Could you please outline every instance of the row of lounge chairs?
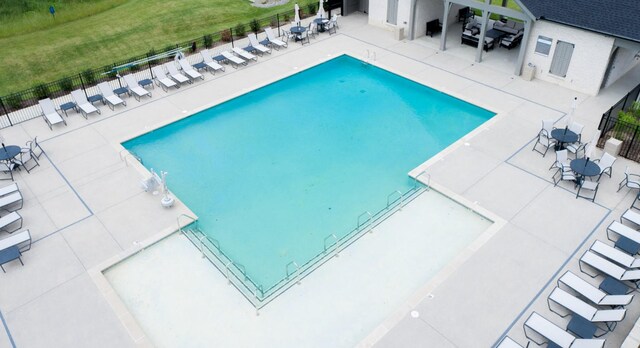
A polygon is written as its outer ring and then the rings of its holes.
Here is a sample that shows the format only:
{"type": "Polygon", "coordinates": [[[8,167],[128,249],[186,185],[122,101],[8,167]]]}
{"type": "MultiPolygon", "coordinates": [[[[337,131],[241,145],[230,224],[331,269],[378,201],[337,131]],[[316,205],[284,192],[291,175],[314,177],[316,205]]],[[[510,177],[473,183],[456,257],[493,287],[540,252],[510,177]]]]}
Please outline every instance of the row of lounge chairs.
{"type": "Polygon", "coordinates": [[[6,238],[0,239],[0,268],[4,273],[6,271],[3,265],[18,259],[23,266],[24,264],[21,257],[23,252],[30,249],[31,243],[31,236],[29,230],[25,230],[17,233],[13,233],[22,228],[23,222],[22,216],[17,211],[23,207],[23,197],[16,182],[0,188],[0,209],[7,212],[0,217],[0,230],[11,234],[6,238]]]}
{"type": "MultiPolygon", "coordinates": [[[[571,271],[565,272],[557,281],[557,285],[550,294],[547,301],[550,310],[562,317],[572,316],[566,329],[563,329],[536,312],[532,313],[524,324],[524,331],[527,338],[539,345],[546,343],[551,347],[604,347],[605,340],[600,338],[615,328],[617,323],[625,319],[626,308],[633,300],[633,290],[640,290],[640,258],[636,256],[640,251],[640,214],[630,209],[621,215],[620,222],[614,220],[607,228],[607,238],[613,245],[597,240],[583,254],[579,260],[579,270],[591,278],[602,277],[602,282],[597,287],[571,271]],[[622,223],[627,222],[630,226],[622,223]]],[[[497,347],[504,348],[523,347],[510,338],[506,337],[497,347]]]]}

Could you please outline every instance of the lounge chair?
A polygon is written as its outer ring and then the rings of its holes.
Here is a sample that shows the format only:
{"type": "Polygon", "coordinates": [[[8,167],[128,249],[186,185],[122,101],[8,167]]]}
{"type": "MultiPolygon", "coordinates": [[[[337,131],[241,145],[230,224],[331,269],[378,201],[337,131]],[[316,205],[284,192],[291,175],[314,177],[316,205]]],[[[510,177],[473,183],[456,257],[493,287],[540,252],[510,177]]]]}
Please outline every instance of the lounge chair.
{"type": "Polygon", "coordinates": [[[213,72],[214,75],[216,71],[225,71],[225,68],[212,59],[212,55],[208,49],[203,49],[200,53],[203,59],[203,62],[207,68],[207,70],[209,70],[213,72]]]}
{"type": "Polygon", "coordinates": [[[179,59],[179,63],[184,73],[187,74],[189,78],[193,80],[197,78],[204,79],[203,75],[196,71],[190,63],[185,59],[179,59]]]}
{"type": "Polygon", "coordinates": [[[634,255],[640,252],[640,232],[625,225],[624,225],[617,221],[613,221],[607,228],[607,238],[615,243],[615,247],[620,249],[630,255],[634,255]],[[612,237],[612,233],[618,235],[617,239],[614,240],[612,237]]]}
{"type": "Polygon", "coordinates": [[[556,345],[562,348],[599,348],[604,347],[605,339],[579,339],[556,325],[540,315],[536,312],[533,312],[523,325],[525,334],[526,337],[540,346],[546,342],[552,342],[556,345]],[[547,340],[543,342],[538,342],[530,336],[529,331],[532,331],[547,340]]]}
{"type": "Polygon", "coordinates": [[[107,82],[103,82],[98,84],[98,88],[100,91],[104,100],[106,101],[108,106],[113,110],[114,110],[115,106],[121,104],[125,106],[126,106],[126,102],[119,97],[114,94],[113,91],[107,82]]]}
{"type": "Polygon", "coordinates": [[[161,66],[156,66],[152,67],[152,72],[156,81],[156,83],[160,86],[167,92],[170,87],[174,87],[178,88],[180,87],[176,82],[171,79],[169,79],[164,71],[161,66]]]}
{"type": "Polygon", "coordinates": [[[624,306],[629,304],[633,300],[633,295],[610,295],[586,281],[571,271],[566,271],[558,280],[558,287],[564,286],[571,289],[594,304],[601,306],[624,306]]]}
{"type": "Polygon", "coordinates": [[[505,336],[495,348],[524,348],[523,346],[516,342],[514,340],[507,336],[505,336]]]}
{"type": "Polygon", "coordinates": [[[12,233],[23,227],[22,226],[22,217],[18,213],[14,211],[0,218],[0,230],[5,231],[9,233],[12,233]],[[10,229],[9,226],[14,226],[10,229]],[[19,222],[19,225],[16,224],[19,222]]]}
{"type": "Polygon", "coordinates": [[[231,62],[233,67],[236,68],[240,65],[247,65],[247,62],[243,59],[234,55],[228,51],[222,51],[221,54],[226,62],[231,62]]]}
{"type": "Polygon", "coordinates": [[[250,47],[254,50],[259,52],[262,54],[267,53],[271,54],[271,49],[263,45],[259,42],[255,33],[251,33],[246,37],[248,37],[250,44],[249,48],[250,47]]]}
{"type": "Polygon", "coordinates": [[[572,313],[576,314],[592,323],[604,323],[609,331],[613,330],[617,322],[622,321],[626,315],[626,309],[622,308],[614,309],[600,309],[593,306],[570,294],[564,290],[558,287],[556,287],[549,296],[548,299],[549,309],[559,315],[565,317],[572,313]],[[552,302],[568,310],[566,314],[553,309],[552,302]]]}
{"type": "Polygon", "coordinates": [[[21,209],[23,205],[23,198],[20,192],[19,191],[0,197],[0,209],[2,209],[8,211],[13,211],[21,209]],[[15,205],[18,204],[19,202],[19,207],[16,208],[15,205]]]}
{"type": "Polygon", "coordinates": [[[88,114],[94,113],[95,112],[99,114],[102,112],[98,109],[92,104],[88,101],[85,95],[82,91],[78,89],[71,92],[71,96],[76,104],[80,109],[84,117],[87,118],[88,114]]]}
{"type": "Polygon", "coordinates": [[[151,98],[151,92],[141,87],[139,84],[132,75],[124,75],[123,77],[128,89],[131,94],[132,92],[136,100],[140,101],[141,97],[147,95],[151,98]]]}
{"type": "Polygon", "coordinates": [[[164,64],[164,65],[170,77],[174,80],[180,84],[185,83],[185,82],[192,83],[190,79],[179,72],[178,71],[176,67],[174,62],[168,62],[164,64]]]}
{"type": "Polygon", "coordinates": [[[605,274],[618,281],[627,281],[632,283],[637,288],[640,281],[640,269],[636,269],[628,270],[604,258],[593,251],[587,250],[579,260],[579,266],[582,272],[592,277],[596,277],[597,275],[587,273],[583,267],[584,264],[605,274]]]}
{"type": "Polygon", "coordinates": [[[589,249],[612,261],[626,268],[631,269],[640,268],[640,260],[622,251],[604,243],[598,240],[596,240],[589,249]]]}
{"type": "Polygon", "coordinates": [[[14,192],[19,191],[19,189],[17,183],[13,183],[0,188],[0,197],[1,197],[14,192]]]}
{"type": "Polygon", "coordinates": [[[640,226],[640,214],[637,213],[629,209],[621,216],[620,221],[623,222],[623,220],[626,220],[636,225],[636,226],[640,226]]]}
{"type": "Polygon", "coordinates": [[[55,106],[50,98],[46,98],[38,101],[39,104],[42,110],[42,115],[45,121],[51,130],[53,125],[60,123],[62,123],[66,126],[66,122],[59,113],[55,110],[55,106]]]}
{"type": "Polygon", "coordinates": [[[263,43],[267,42],[271,47],[275,47],[277,49],[284,47],[288,47],[288,43],[281,40],[277,38],[273,32],[273,28],[268,27],[264,29],[267,39],[261,43],[265,44],[263,43]]]}
{"type": "Polygon", "coordinates": [[[22,252],[29,250],[31,246],[31,237],[28,229],[14,234],[6,238],[0,240],[0,251],[16,246],[22,252]]]}
{"type": "Polygon", "coordinates": [[[247,61],[248,61],[252,60],[257,61],[257,56],[248,52],[245,50],[237,47],[233,47],[232,50],[235,53],[239,56],[247,61]]]}

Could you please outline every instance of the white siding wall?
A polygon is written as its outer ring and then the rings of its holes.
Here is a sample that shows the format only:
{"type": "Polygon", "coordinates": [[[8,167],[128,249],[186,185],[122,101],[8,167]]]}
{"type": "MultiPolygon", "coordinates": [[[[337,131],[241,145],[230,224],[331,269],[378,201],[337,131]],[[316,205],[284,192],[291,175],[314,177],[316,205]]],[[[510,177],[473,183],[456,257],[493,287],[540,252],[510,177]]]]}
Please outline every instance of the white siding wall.
{"type": "Polygon", "coordinates": [[[417,0],[416,9],[415,36],[417,38],[426,35],[426,24],[427,22],[435,19],[439,19],[441,23],[443,22],[444,6],[444,2],[440,0],[417,0]]]}
{"type": "Polygon", "coordinates": [[[603,35],[545,21],[539,19],[533,26],[526,53],[524,64],[531,63],[536,65],[536,78],[560,85],[567,88],[595,96],[599,91],[613,45],[614,39],[603,35]],[[558,40],[574,44],[575,46],[566,77],[562,78],[548,73],[558,40]],[[545,56],[535,53],[536,42],[539,34],[554,39],[549,55],[545,56]]]}
{"type": "MultiPolygon", "coordinates": [[[[371,25],[392,30],[393,30],[395,26],[387,24],[386,20],[387,16],[387,0],[369,0],[368,23],[371,25]]],[[[405,36],[408,35],[408,27],[407,23],[409,22],[411,7],[410,9],[411,0],[399,0],[398,5],[398,11],[397,26],[404,28],[405,36]]]]}
{"type": "Polygon", "coordinates": [[[612,84],[634,67],[640,63],[640,59],[636,58],[637,51],[626,48],[620,47],[617,54],[615,61],[613,63],[613,67],[606,82],[606,87],[612,84]]]}

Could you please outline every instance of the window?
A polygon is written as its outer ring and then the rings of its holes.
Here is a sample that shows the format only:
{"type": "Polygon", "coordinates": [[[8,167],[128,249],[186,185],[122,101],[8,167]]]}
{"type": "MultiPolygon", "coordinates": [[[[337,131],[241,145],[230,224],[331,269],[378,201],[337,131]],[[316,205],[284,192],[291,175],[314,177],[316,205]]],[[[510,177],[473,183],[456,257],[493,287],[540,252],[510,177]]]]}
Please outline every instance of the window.
{"type": "Polygon", "coordinates": [[[556,47],[550,69],[550,73],[554,75],[562,77],[566,77],[568,69],[572,56],[574,48],[574,44],[561,41],[558,41],[556,47]]]}
{"type": "Polygon", "coordinates": [[[549,54],[553,39],[543,36],[538,36],[537,43],[535,48],[535,52],[542,55],[546,56],[550,55],[549,54]]]}
{"type": "Polygon", "coordinates": [[[400,0],[388,0],[387,5],[388,3],[387,12],[387,22],[390,24],[396,25],[397,23],[398,2],[400,0]]]}

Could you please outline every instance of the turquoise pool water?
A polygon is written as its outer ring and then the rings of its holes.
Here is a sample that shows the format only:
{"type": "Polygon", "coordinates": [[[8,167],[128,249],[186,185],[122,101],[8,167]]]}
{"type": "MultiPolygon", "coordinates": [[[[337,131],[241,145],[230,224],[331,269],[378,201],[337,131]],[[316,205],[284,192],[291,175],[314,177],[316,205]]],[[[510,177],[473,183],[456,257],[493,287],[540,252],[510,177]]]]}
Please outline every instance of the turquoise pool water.
{"type": "Polygon", "coordinates": [[[200,229],[220,242],[221,247],[234,261],[243,265],[252,280],[267,289],[286,276],[286,265],[293,261],[302,265],[324,249],[324,238],[332,234],[342,237],[356,227],[358,215],[366,211],[375,212],[385,207],[387,195],[396,190],[404,192],[413,187],[408,172],[492,117],[493,113],[347,56],[342,56],[123,143],[124,147],[141,157],[146,167],[169,172],[168,186],[199,218],[200,229]]]}

